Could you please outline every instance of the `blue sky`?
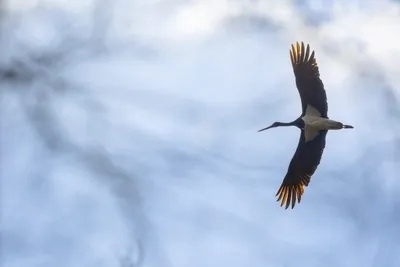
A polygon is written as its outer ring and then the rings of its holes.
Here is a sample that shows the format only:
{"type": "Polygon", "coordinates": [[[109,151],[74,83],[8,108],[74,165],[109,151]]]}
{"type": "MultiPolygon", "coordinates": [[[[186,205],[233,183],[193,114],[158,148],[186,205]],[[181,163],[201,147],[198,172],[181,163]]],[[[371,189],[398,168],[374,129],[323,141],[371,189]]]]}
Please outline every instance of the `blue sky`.
{"type": "Polygon", "coordinates": [[[150,267],[279,266],[376,266],[395,267],[400,260],[399,198],[400,182],[396,175],[400,161],[399,107],[400,95],[400,51],[396,37],[400,31],[400,5],[398,1],[238,1],[217,0],[187,1],[116,1],[17,0],[5,2],[0,34],[1,103],[0,107],[1,217],[1,266],[69,266],[146,266],[150,267]],[[281,209],[275,197],[297,145],[300,130],[293,128],[274,129],[260,134],[256,131],[275,121],[291,121],[300,115],[300,103],[289,59],[290,44],[302,39],[314,49],[328,97],[330,118],[355,126],[354,130],[330,132],[321,164],[305,191],[301,203],[292,210],[281,209]]]}

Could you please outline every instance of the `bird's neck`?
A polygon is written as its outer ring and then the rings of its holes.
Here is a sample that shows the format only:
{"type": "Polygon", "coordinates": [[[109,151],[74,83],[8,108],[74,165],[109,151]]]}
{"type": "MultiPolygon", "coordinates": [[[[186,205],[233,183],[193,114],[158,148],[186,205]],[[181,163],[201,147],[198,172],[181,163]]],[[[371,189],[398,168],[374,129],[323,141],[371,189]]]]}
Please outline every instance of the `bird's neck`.
{"type": "Polygon", "coordinates": [[[296,121],[292,121],[294,122],[278,122],[279,126],[296,126],[296,121]]]}
{"type": "Polygon", "coordinates": [[[285,123],[287,122],[279,122],[280,126],[295,126],[299,128],[300,129],[302,129],[304,126],[304,124],[302,120],[300,119],[302,118],[299,118],[291,122],[285,123]]]}

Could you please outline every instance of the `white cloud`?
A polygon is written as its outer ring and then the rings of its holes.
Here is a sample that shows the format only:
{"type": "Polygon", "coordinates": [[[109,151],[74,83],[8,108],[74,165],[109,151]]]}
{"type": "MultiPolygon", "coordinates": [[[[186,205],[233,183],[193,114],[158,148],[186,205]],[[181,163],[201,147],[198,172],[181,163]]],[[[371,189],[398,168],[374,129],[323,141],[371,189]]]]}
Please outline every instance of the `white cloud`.
{"type": "Polygon", "coordinates": [[[390,237],[396,234],[396,211],[400,203],[394,198],[400,189],[396,179],[398,135],[395,128],[400,87],[398,62],[400,54],[395,38],[400,26],[399,3],[387,1],[336,1],[330,4],[320,1],[215,1],[98,1],[95,7],[92,2],[42,1],[13,1],[8,4],[9,12],[4,20],[1,44],[2,50],[0,70],[7,74],[1,82],[1,163],[2,209],[1,226],[7,266],[120,266],[123,257],[134,262],[138,252],[136,240],[142,240],[143,266],[327,266],[364,266],[378,260],[389,267],[398,262],[398,241],[390,237]],[[301,113],[288,53],[291,43],[302,39],[314,48],[329,100],[329,116],[355,126],[353,131],[329,132],[324,157],[300,204],[293,210],[283,210],[275,201],[275,196],[298,141],[298,129],[276,129],[260,134],[255,131],[275,120],[291,121],[301,113]]]}

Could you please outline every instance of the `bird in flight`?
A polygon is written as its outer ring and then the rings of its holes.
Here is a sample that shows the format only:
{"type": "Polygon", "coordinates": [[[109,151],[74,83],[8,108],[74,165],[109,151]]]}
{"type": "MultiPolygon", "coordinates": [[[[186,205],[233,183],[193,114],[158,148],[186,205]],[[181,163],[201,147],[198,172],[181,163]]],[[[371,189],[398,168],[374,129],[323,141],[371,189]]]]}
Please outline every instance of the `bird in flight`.
{"type": "Polygon", "coordinates": [[[327,131],[352,128],[354,127],[350,125],[346,125],[341,122],[329,119],[328,116],[328,107],[326,94],[322,80],[320,78],[319,69],[315,57],[314,51],[310,52],[310,46],[307,44],[306,50],[303,42],[300,44],[296,41],[296,48],[292,43],[290,53],[290,57],[294,73],[297,88],[300,95],[302,108],[302,114],[295,120],[289,123],[275,122],[268,127],[259,130],[259,132],[272,128],[282,126],[295,126],[299,128],[301,132],[297,148],[290,162],[287,172],[279,189],[276,194],[278,197],[277,201],[281,201],[281,207],[286,203],[285,210],[289,207],[294,208],[296,201],[299,203],[304,192],[304,187],[309,185],[311,177],[316,170],[320,162],[325,146],[327,131]]]}

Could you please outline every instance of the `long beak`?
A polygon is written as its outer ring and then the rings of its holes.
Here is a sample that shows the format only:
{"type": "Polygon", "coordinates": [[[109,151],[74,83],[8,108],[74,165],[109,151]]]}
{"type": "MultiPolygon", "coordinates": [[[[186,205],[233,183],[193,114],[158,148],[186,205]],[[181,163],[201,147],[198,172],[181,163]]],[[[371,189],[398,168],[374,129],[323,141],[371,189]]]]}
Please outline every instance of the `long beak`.
{"type": "Polygon", "coordinates": [[[273,128],[272,124],[271,126],[258,130],[258,132],[260,132],[268,129],[273,128]]]}

